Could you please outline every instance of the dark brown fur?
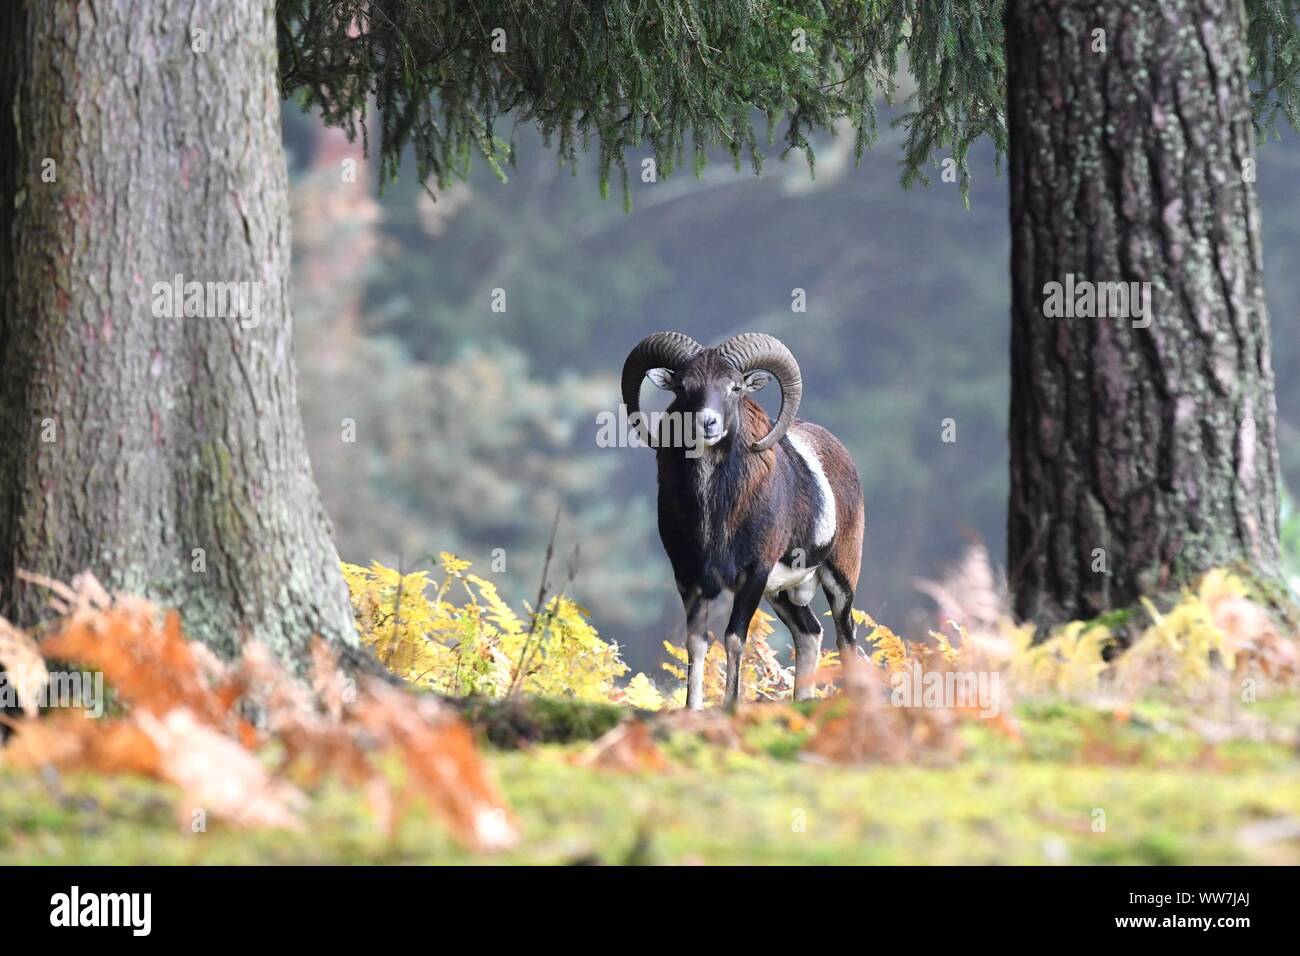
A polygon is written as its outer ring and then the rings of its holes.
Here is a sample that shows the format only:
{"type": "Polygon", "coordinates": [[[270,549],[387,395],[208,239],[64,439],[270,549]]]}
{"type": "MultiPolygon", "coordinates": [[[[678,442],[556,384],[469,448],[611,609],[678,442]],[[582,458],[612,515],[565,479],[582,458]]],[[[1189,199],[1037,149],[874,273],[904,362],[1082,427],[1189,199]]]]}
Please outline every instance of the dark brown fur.
{"type": "Polygon", "coordinates": [[[796,646],[796,691],[811,694],[823,627],[807,605],[811,588],[820,583],[830,602],[840,653],[853,652],[852,602],[860,571],[865,512],[858,473],[846,448],[824,428],[797,419],[777,444],[762,452],[752,451],[752,444],[769,433],[773,422],[747,393],[765,385],[762,375],[738,372],[708,349],[664,381],[677,397],[667,411],[698,416],[714,439],[713,447],[687,448],[661,444],[657,452],[659,487],[659,531],[687,612],[690,685],[696,689],[694,707],[700,704],[698,687],[703,660],[703,609],[725,589],[734,597],[726,628],[728,702],[738,699],[739,655],[753,615],[764,595],[792,633],[796,646]],[[836,526],[828,542],[817,544],[818,522],[824,502],[813,464],[792,444],[792,434],[816,457],[834,500],[836,526]],[[816,568],[816,579],[798,580],[798,568],[816,568]],[[768,584],[780,580],[779,590],[767,595],[768,584]]]}

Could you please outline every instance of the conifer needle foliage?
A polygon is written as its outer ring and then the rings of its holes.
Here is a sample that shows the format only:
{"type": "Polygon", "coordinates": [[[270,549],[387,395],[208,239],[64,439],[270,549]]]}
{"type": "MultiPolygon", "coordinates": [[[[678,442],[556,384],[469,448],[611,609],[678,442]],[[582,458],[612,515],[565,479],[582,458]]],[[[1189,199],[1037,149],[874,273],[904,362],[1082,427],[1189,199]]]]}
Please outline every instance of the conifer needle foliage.
{"type": "Polygon", "coordinates": [[[384,176],[395,176],[403,149],[412,147],[419,176],[443,186],[466,171],[475,152],[498,171],[511,157],[510,123],[533,122],[571,165],[590,144],[597,149],[603,191],[615,166],[627,184],[626,151],[649,147],[663,176],[690,159],[698,170],[710,148],[725,148],[738,168],[746,159],[760,172],[763,158],[754,118],[766,119],[769,143],[781,127],[786,148],[803,151],[812,163],[811,136],[845,122],[853,131],[858,156],[877,136],[877,101],[892,101],[901,61],[911,62],[918,86],[901,121],[908,129],[905,180],[914,179],[932,151],[942,148],[956,158],[964,176],[967,146],[985,133],[1004,146],[1001,0],[929,3],[905,0],[847,3],[816,0],[617,0],[593,3],[568,0],[460,3],[447,0],[281,0],[277,7],[283,89],[353,134],[372,95],[381,116],[380,156],[384,176]]]}
{"type": "MultiPolygon", "coordinates": [[[[927,181],[925,167],[947,157],[955,160],[963,197],[969,190],[968,149],[988,136],[1000,157],[1006,148],[1003,0],[483,0],[280,0],[276,8],[283,93],[321,111],[326,121],[369,138],[363,117],[372,96],[380,114],[379,152],[384,179],[395,176],[404,150],[411,148],[421,180],[442,186],[465,174],[476,152],[500,175],[513,155],[513,124],[534,122],[569,165],[590,145],[597,150],[602,192],[617,167],[628,199],[627,151],[649,148],[663,176],[690,160],[700,170],[709,149],[725,148],[738,168],[746,159],[760,172],[763,156],[753,122],[765,118],[769,143],[782,126],[785,145],[813,159],[812,136],[845,124],[853,131],[857,156],[877,138],[877,102],[894,103],[897,79],[907,73],[914,87],[895,122],[907,131],[901,160],[903,185],[927,181]]],[[[1294,0],[1246,0],[1255,121],[1269,129],[1280,111],[1295,125],[1300,118],[1300,40],[1294,0]]]]}

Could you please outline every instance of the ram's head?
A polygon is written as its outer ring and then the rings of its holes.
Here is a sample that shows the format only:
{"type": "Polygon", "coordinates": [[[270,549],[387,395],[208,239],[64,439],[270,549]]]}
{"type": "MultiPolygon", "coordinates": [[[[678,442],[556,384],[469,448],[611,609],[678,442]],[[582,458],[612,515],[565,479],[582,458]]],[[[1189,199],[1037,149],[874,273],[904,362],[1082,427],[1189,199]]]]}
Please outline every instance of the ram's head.
{"type": "Polygon", "coordinates": [[[751,444],[752,451],[764,451],[780,441],[796,415],[803,390],[799,367],[789,349],[775,337],[760,333],[745,333],[734,336],[715,348],[706,348],[684,333],[662,332],[647,336],[629,353],[622,372],[622,396],[629,417],[639,412],[639,393],[642,380],[647,376],[659,387],[672,392],[675,397],[668,411],[692,415],[699,443],[710,447],[740,432],[742,397],[765,386],[775,376],[782,394],[781,410],[769,433],[751,444]]]}

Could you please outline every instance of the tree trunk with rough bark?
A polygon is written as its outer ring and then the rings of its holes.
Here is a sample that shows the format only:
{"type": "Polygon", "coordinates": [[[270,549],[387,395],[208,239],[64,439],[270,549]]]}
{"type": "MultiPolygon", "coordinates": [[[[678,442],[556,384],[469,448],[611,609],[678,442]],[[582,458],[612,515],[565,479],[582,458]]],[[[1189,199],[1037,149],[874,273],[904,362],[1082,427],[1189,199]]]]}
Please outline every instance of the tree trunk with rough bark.
{"type": "Polygon", "coordinates": [[[1140,596],[1185,583],[1212,566],[1244,563],[1267,578],[1278,571],[1278,459],[1275,442],[1275,402],[1266,311],[1242,10],[1239,0],[1173,0],[1129,2],[1010,0],[1006,8],[1012,255],[1011,481],[1008,565],[1017,616],[1045,625],[1129,606],[1140,596]],[[1148,291],[1149,311],[1137,314],[1148,291]]]}
{"type": "Polygon", "coordinates": [[[0,80],[0,198],[5,210],[0,242],[0,612],[25,624],[41,616],[46,594],[14,578],[18,568],[64,580],[87,568],[109,586],[181,608],[188,633],[228,655],[245,635],[264,640],[284,659],[301,663],[312,634],[355,647],[356,632],[329,525],[314,483],[302,435],[291,334],[287,174],[281,142],[274,0],[153,0],[65,3],[34,1],[4,4],[0,80]]]}

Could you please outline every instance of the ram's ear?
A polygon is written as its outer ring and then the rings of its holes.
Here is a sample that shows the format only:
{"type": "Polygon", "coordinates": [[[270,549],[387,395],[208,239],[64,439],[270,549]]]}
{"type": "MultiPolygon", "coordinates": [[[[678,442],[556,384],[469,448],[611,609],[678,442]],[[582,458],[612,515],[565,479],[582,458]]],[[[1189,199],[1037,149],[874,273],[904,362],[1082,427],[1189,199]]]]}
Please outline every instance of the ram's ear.
{"type": "Polygon", "coordinates": [[[771,380],[771,374],[763,370],[753,370],[744,375],[743,385],[746,392],[752,392],[760,390],[766,386],[771,380]]]}
{"type": "Polygon", "coordinates": [[[647,376],[658,388],[671,391],[676,388],[676,379],[674,371],[667,368],[660,367],[649,369],[646,374],[647,376]]]}

